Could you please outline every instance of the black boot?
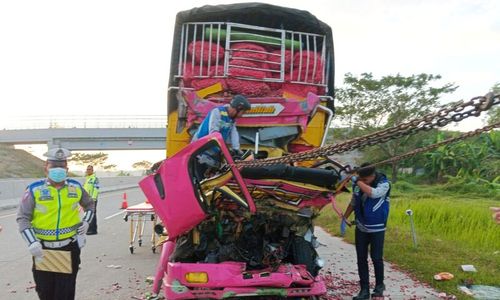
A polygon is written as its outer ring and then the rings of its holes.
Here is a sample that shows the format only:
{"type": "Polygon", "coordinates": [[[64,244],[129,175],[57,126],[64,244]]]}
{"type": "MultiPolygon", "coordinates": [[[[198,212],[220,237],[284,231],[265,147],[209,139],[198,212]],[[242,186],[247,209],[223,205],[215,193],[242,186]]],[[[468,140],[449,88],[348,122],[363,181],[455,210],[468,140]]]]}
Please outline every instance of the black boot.
{"type": "Polygon", "coordinates": [[[385,290],[385,285],[383,284],[377,284],[374,289],[373,292],[372,297],[383,297],[383,293],[385,290]]]}
{"type": "Polygon", "coordinates": [[[369,300],[370,298],[369,288],[367,287],[365,288],[361,288],[361,289],[357,296],[353,297],[353,300],[369,300]]]}

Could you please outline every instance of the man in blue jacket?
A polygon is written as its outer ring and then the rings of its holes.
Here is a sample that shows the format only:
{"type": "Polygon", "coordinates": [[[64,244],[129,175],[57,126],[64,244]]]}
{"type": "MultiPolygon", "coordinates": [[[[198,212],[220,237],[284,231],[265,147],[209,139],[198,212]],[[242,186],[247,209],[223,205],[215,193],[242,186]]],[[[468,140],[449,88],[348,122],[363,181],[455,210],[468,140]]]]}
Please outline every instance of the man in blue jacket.
{"type": "MultiPolygon", "coordinates": [[[[197,140],[207,135],[215,132],[219,132],[226,143],[231,143],[231,152],[237,157],[241,157],[242,153],[240,149],[240,138],[236,126],[236,119],[242,116],[247,111],[251,109],[251,105],[247,98],[241,95],[235,95],[229,105],[220,106],[212,109],[203,121],[194,135],[193,134],[192,142],[197,140]]],[[[206,172],[212,168],[218,169],[220,166],[220,152],[217,150],[210,149],[197,156],[200,165],[197,171],[201,177],[204,177],[206,172]]]]}
{"type": "Polygon", "coordinates": [[[241,95],[235,95],[229,105],[225,105],[214,108],[210,112],[200,125],[197,131],[193,136],[192,141],[195,141],[207,135],[218,131],[222,136],[226,143],[230,142],[233,150],[240,151],[239,135],[236,126],[235,120],[243,115],[247,111],[251,109],[251,105],[247,98],[241,95]]]}
{"type": "Polygon", "coordinates": [[[385,175],[376,171],[374,167],[370,167],[370,163],[363,163],[357,173],[359,176],[352,176],[351,180],[353,184],[353,193],[350,205],[347,207],[343,221],[350,225],[347,219],[354,210],[355,214],[355,222],[356,226],[355,237],[355,242],[357,258],[358,272],[360,280],[360,293],[352,299],[355,300],[361,300],[370,299],[369,284],[368,259],[368,248],[370,245],[370,254],[374,267],[376,283],[372,296],[375,297],[383,297],[383,293],[385,289],[384,280],[384,270],[383,253],[384,239],[389,210],[389,205],[390,183],[385,175]]]}

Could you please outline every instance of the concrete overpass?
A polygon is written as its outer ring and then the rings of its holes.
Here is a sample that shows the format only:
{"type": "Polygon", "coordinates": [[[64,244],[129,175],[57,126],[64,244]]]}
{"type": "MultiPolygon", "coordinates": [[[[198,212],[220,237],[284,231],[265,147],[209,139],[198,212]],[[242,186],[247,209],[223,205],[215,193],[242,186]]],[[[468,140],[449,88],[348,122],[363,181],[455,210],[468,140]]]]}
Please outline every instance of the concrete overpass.
{"type": "Polygon", "coordinates": [[[166,145],[166,116],[138,116],[134,117],[114,116],[107,116],[77,117],[73,116],[61,118],[48,117],[38,118],[24,118],[14,119],[15,122],[9,123],[3,122],[0,132],[0,144],[18,145],[25,144],[47,144],[49,148],[59,146],[72,150],[142,150],[165,149],[166,145]]]}

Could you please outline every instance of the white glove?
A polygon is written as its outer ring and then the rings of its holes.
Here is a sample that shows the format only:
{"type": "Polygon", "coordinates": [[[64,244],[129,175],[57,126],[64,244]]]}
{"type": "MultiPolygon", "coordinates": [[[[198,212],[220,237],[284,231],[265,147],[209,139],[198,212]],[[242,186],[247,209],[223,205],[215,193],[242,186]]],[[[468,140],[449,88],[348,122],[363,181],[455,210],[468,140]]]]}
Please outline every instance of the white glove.
{"type": "Polygon", "coordinates": [[[85,221],[83,221],[81,226],[78,229],[78,234],[81,235],[85,235],[87,232],[89,228],[89,223],[85,221]]]}
{"type": "Polygon", "coordinates": [[[28,248],[30,252],[35,258],[36,259],[41,259],[43,256],[43,252],[41,243],[38,241],[31,243],[28,248]]]}
{"type": "Polygon", "coordinates": [[[80,249],[84,247],[86,243],[86,236],[84,235],[77,235],[77,242],[80,249]]]}

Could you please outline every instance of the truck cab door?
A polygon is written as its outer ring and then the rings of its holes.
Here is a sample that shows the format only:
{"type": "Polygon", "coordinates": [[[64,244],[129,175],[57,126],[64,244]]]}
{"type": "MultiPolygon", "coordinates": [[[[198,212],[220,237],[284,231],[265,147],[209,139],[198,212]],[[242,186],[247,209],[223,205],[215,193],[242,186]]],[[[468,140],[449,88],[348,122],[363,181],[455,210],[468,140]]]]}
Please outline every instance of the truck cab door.
{"type": "Polygon", "coordinates": [[[207,190],[211,183],[216,182],[213,188],[217,192],[222,192],[231,197],[243,207],[254,213],[256,209],[253,201],[238,170],[233,164],[232,158],[220,134],[215,132],[192,143],[176,154],[163,162],[157,171],[141,180],[139,184],[143,192],[168,231],[170,240],[192,229],[204,220],[210,215],[209,199],[207,195],[207,190]],[[225,185],[228,181],[237,182],[239,195],[232,195],[225,185]],[[212,161],[207,163],[207,159],[212,161]]]}

